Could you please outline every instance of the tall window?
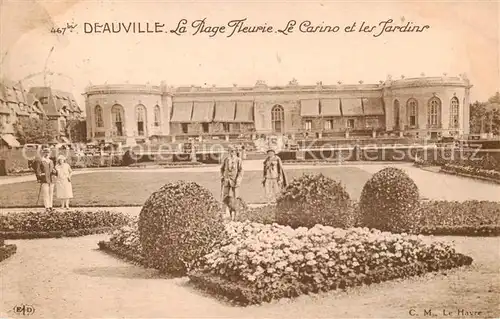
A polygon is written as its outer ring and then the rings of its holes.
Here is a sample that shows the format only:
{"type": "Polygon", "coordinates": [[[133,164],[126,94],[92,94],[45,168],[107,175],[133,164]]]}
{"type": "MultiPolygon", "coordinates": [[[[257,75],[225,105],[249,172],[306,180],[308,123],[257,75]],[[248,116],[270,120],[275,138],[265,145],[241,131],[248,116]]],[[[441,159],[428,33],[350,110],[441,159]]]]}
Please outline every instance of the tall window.
{"type": "Polygon", "coordinates": [[[223,123],[223,128],[224,132],[228,133],[229,131],[230,133],[230,127],[229,123],[223,123]]]}
{"type": "Polygon", "coordinates": [[[400,125],[400,104],[398,100],[395,100],[394,103],[394,107],[393,105],[394,111],[394,128],[398,129],[400,125]]]}
{"type": "Polygon", "coordinates": [[[137,131],[139,136],[142,136],[146,135],[145,128],[146,130],[146,110],[144,106],[143,105],[139,105],[136,109],[136,115],[137,127],[137,131]]]}
{"type": "Polygon", "coordinates": [[[157,104],[154,109],[154,125],[155,127],[159,127],[161,122],[160,119],[161,117],[160,112],[160,108],[157,104]]]}
{"type": "Polygon", "coordinates": [[[203,133],[209,133],[209,123],[202,123],[202,127],[203,133]]]}
{"type": "Polygon", "coordinates": [[[116,130],[117,137],[118,136],[123,136],[123,130],[124,124],[123,126],[124,116],[124,111],[122,106],[117,104],[113,106],[111,112],[112,112],[112,116],[113,126],[116,130]]]}
{"type": "Polygon", "coordinates": [[[418,111],[418,102],[414,99],[412,98],[407,101],[407,107],[408,125],[412,128],[413,128],[417,127],[418,111]]]}
{"type": "Polygon", "coordinates": [[[348,119],[347,122],[347,128],[353,129],[355,125],[355,120],[353,119],[348,119]]]}
{"type": "Polygon", "coordinates": [[[312,121],[310,120],[306,120],[304,124],[304,126],[305,130],[310,131],[312,130],[312,121]]]}
{"type": "Polygon", "coordinates": [[[324,129],[327,130],[332,130],[333,126],[333,120],[326,120],[324,123],[324,129]]]}
{"type": "Polygon", "coordinates": [[[96,127],[98,127],[100,128],[104,126],[103,121],[103,111],[102,109],[98,104],[95,108],[95,117],[96,127]]]}
{"type": "Polygon", "coordinates": [[[457,97],[453,97],[451,100],[450,105],[450,122],[449,124],[450,128],[458,128],[459,126],[459,101],[457,97]]]}
{"type": "Polygon", "coordinates": [[[188,132],[188,123],[182,123],[181,125],[182,133],[187,134],[188,132]]]}
{"type": "Polygon", "coordinates": [[[275,105],[271,110],[272,114],[271,113],[272,126],[273,132],[277,133],[281,133],[283,132],[284,120],[284,112],[283,107],[279,105],[275,105]]]}
{"type": "Polygon", "coordinates": [[[429,100],[428,105],[427,120],[429,128],[430,127],[439,127],[440,125],[441,101],[436,97],[434,97],[429,100]]]}

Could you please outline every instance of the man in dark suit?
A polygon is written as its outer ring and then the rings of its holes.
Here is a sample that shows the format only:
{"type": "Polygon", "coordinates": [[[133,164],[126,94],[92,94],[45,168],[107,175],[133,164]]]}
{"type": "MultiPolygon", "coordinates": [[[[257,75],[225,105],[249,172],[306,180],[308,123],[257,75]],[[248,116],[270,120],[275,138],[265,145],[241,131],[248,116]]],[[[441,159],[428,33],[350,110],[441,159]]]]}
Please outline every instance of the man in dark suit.
{"type": "Polygon", "coordinates": [[[41,159],[37,160],[36,164],[36,176],[39,183],[41,183],[41,191],[43,195],[44,207],[48,209],[53,207],[53,201],[55,180],[56,172],[55,167],[53,162],[50,158],[50,149],[43,149],[41,159]]]}

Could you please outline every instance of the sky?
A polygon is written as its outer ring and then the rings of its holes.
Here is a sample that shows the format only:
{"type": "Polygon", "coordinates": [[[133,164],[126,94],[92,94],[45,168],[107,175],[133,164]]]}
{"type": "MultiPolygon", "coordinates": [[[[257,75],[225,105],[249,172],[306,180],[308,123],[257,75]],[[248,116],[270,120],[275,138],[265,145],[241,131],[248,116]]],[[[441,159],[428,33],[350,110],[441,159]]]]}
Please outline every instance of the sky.
{"type": "Polygon", "coordinates": [[[428,1],[392,2],[365,1],[361,2],[233,1],[203,1],[191,2],[169,1],[84,1],[0,0],[2,8],[0,26],[1,76],[21,82],[27,87],[46,83],[58,89],[71,91],[83,107],[83,95],[86,85],[126,83],[159,85],[161,81],[174,86],[204,85],[233,86],[252,86],[260,79],[271,85],[285,85],[294,78],[301,84],[314,84],[321,80],[324,84],[347,83],[377,83],[390,75],[394,78],[443,75],[456,76],[465,72],[474,86],[471,92],[471,100],[485,100],[500,89],[500,46],[499,3],[495,1],[432,2],[428,1]],[[204,18],[207,26],[227,26],[229,21],[247,18],[246,25],[266,25],[283,30],[290,20],[298,21],[294,31],[286,35],[276,32],[265,34],[237,34],[227,38],[228,32],[211,37],[206,33],[193,35],[192,22],[204,18]],[[164,24],[165,33],[145,34],[119,34],[85,33],[84,23],[107,23],[140,22],[144,30],[146,22],[164,24]],[[403,25],[409,22],[419,26],[430,25],[424,32],[385,32],[375,37],[381,30],[380,22],[393,19],[393,25],[403,25]],[[338,25],[341,31],[334,33],[304,33],[298,29],[299,24],[307,19],[314,25],[338,25]],[[64,27],[69,23],[77,26],[72,33],[67,31],[64,35],[51,33],[52,27],[64,27]],[[187,33],[176,35],[167,31],[175,29],[181,19],[187,19],[187,33]],[[363,22],[367,25],[376,27],[373,32],[357,32],[363,22]],[[348,33],[343,30],[356,21],[356,31],[348,33]],[[43,77],[44,70],[54,74],[43,77]]]}

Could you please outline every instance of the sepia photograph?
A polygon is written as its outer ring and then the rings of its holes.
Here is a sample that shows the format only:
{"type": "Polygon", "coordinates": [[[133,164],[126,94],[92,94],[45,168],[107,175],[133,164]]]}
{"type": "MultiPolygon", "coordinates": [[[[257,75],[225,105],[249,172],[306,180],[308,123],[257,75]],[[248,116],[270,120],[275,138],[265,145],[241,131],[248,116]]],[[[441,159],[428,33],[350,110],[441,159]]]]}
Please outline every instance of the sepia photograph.
{"type": "Polygon", "coordinates": [[[0,318],[92,319],[97,318],[500,318],[500,1],[255,1],[167,1],[0,0],[0,318]]]}

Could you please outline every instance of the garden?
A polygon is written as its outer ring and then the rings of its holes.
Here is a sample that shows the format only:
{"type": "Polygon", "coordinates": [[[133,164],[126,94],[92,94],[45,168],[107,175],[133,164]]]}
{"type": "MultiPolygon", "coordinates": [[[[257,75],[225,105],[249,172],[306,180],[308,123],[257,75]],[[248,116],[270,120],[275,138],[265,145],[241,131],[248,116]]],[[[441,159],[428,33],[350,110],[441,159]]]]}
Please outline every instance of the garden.
{"type": "Polygon", "coordinates": [[[455,251],[454,247],[444,242],[428,241],[428,235],[495,236],[500,234],[500,203],[483,201],[450,202],[421,200],[417,186],[402,170],[394,168],[386,168],[372,176],[363,187],[359,201],[353,200],[340,182],[320,174],[307,174],[294,179],[279,198],[276,205],[253,208],[242,205],[238,222],[224,223],[219,204],[208,189],[194,182],[171,182],[152,194],[145,203],[138,218],[113,233],[109,241],[98,242],[100,249],[118,257],[174,277],[187,277],[196,288],[239,305],[259,304],[282,298],[294,298],[301,295],[375,284],[386,281],[424,275],[430,272],[442,271],[473,264],[472,258],[455,251]]]}
{"type": "MultiPolygon", "coordinates": [[[[41,252],[36,261],[25,259],[23,265],[35,265],[38,273],[18,275],[36,281],[49,279],[49,286],[58,285],[60,291],[80,299],[84,283],[106,291],[115,300],[143,300],[137,295],[117,291],[122,286],[117,279],[111,282],[109,276],[121,276],[122,271],[130,272],[124,280],[147,296],[149,289],[138,288],[143,277],[159,279],[147,280],[172,298],[180,295],[211,310],[202,313],[187,309],[163,316],[191,313],[194,317],[223,312],[227,316],[249,315],[226,307],[243,306],[255,315],[269,316],[265,309],[280,307],[288,299],[287,308],[309,315],[315,299],[302,299],[306,296],[317,296],[332,314],[340,315],[335,299],[345,305],[352,299],[379,309],[378,316],[393,313],[397,318],[408,314],[408,308],[427,300],[427,304],[452,305],[480,305],[481,310],[493,311],[492,294],[498,293],[498,287],[487,282],[498,262],[485,248],[497,245],[495,239],[500,233],[500,203],[492,201],[452,201],[423,199],[415,182],[402,170],[388,167],[372,175],[358,168],[342,167],[293,173],[291,182],[281,195],[276,205],[240,205],[236,222],[226,222],[214,188],[211,173],[197,174],[197,182],[158,180],[158,172],[153,186],[143,190],[135,184],[136,193],[144,193],[145,198],[139,216],[131,216],[121,212],[99,208],[42,211],[25,209],[0,214],[0,236],[11,244],[0,244],[0,257],[7,260],[0,264],[0,271],[11,277],[10,265],[41,252]],[[421,291],[409,300],[392,306],[385,302],[370,303],[371,294],[381,291],[392,301],[400,291],[421,291]],[[424,298],[425,292],[439,283],[449,288],[434,299],[424,298]],[[465,289],[476,292],[453,299],[447,293],[457,294],[465,289]],[[459,249],[442,235],[457,236],[459,249]],[[71,261],[53,257],[61,254],[72,255],[71,261]],[[92,245],[106,254],[91,250],[92,245]],[[471,296],[481,296],[481,303],[471,296]],[[67,283],[73,288],[64,288],[67,283]]],[[[96,314],[103,312],[98,296],[86,295],[85,300],[96,302],[96,314]]],[[[123,176],[139,181],[144,173],[131,173],[123,176]]],[[[94,313],[81,303],[78,309],[83,313],[94,313]]],[[[258,179],[251,170],[246,176],[253,181],[258,179]]],[[[122,186],[115,178],[109,185],[122,186]]],[[[92,179],[93,174],[74,176],[92,179]]],[[[18,300],[6,293],[5,300],[18,300]]],[[[8,185],[13,188],[23,183],[8,185]]]]}

